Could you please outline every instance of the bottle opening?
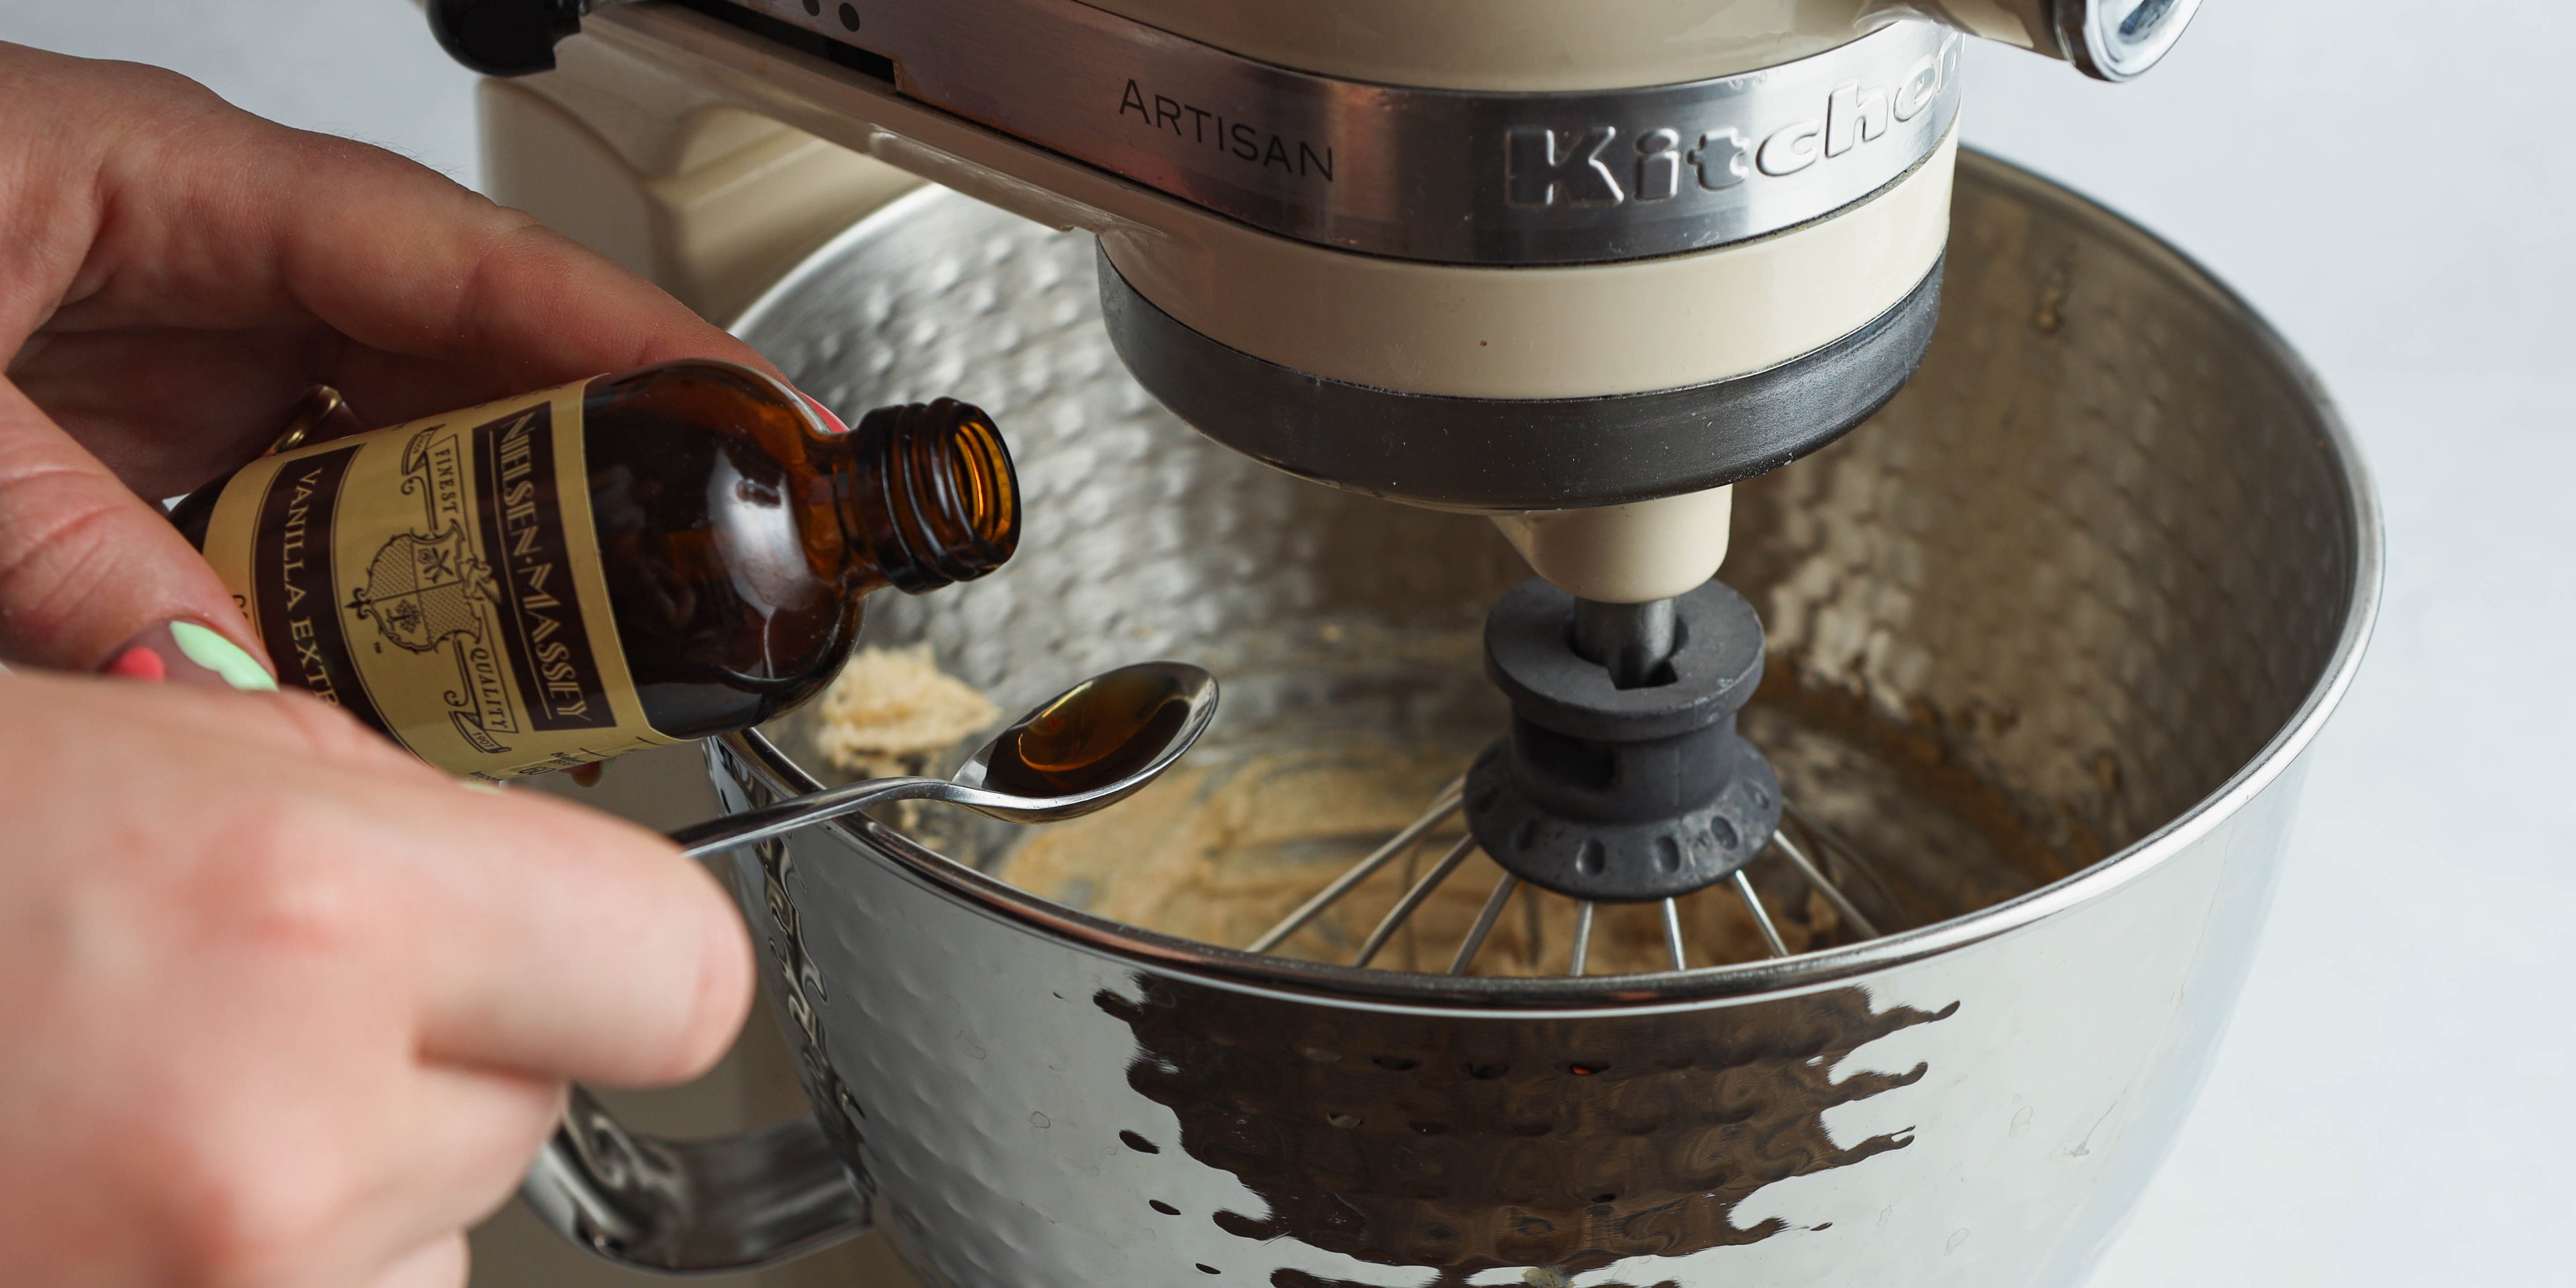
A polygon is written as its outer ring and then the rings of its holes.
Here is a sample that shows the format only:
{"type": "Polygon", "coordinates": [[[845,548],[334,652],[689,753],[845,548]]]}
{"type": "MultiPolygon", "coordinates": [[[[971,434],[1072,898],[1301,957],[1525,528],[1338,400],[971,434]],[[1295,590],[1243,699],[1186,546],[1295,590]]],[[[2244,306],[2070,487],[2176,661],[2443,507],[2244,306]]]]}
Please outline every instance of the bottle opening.
{"type": "Polygon", "coordinates": [[[945,473],[958,495],[953,509],[965,536],[954,543],[961,558],[976,566],[976,576],[1000,567],[1016,549],[1019,521],[1019,500],[1014,469],[1000,432],[985,413],[971,404],[953,403],[955,413],[947,428],[945,473]]]}
{"type": "Polygon", "coordinates": [[[884,483],[889,535],[895,548],[880,551],[880,565],[895,586],[912,594],[981,577],[1005,564],[1017,546],[1021,502],[1008,449],[989,415],[973,405],[942,397],[930,403],[878,409],[863,419],[854,433],[868,440],[884,483]]]}

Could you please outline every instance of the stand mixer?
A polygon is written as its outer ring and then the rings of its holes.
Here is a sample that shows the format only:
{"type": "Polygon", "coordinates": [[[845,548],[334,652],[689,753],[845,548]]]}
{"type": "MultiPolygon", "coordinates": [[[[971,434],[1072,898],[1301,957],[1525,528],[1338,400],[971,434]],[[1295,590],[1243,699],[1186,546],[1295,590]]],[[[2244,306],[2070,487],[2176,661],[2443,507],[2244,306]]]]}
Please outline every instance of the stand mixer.
{"type": "MultiPolygon", "coordinates": [[[[755,1265],[872,1222],[933,1282],[1551,1283],[1966,1280],[1917,1254],[1968,1235],[1908,1227],[1826,1264],[1634,1266],[1768,1239],[1730,1214],[1756,1189],[1907,1148],[1910,1135],[1827,1133],[1822,1113],[1924,1076],[1829,1071],[1861,1045],[1985,1035],[1933,1061],[1961,1115],[2007,1105],[2013,1041],[2074,1067],[2097,1128],[2128,1103],[2154,1125],[2177,1116],[2233,987],[2234,956],[2093,960],[2070,977],[2211,989],[2170,1057],[2067,1021],[2048,1039],[1999,1037],[1975,1000],[2031,966],[1954,965],[2077,896],[2036,892],[1994,928],[1910,924],[1867,902],[1870,860],[1820,818],[1801,817],[1772,762],[1736,729],[1769,647],[1756,609],[1795,587],[1766,572],[1751,600],[1710,579],[1727,556],[1737,485],[1820,450],[1896,397],[1933,340],[1949,244],[1963,32],[2025,46],[2116,81],[2152,66],[2193,14],[2192,0],[1612,4],[995,0],[859,4],[809,0],[453,0],[428,6],[451,51],[498,78],[483,87],[491,189],[721,316],[917,175],[1044,226],[1095,233],[1096,309],[1024,317],[1070,270],[985,216],[908,198],[870,248],[955,326],[994,313],[994,352],[1096,324],[1142,391],[1207,438],[1262,464],[1360,496],[1490,518],[1539,578],[1506,590],[1484,576],[1484,671],[1510,705],[1508,731],[1415,823],[1238,954],[1153,940],[950,871],[924,849],[865,827],[746,854],[738,871],[780,979],[820,1132],[688,1148],[628,1135],[584,1101],[530,1185],[536,1207],[595,1251],[667,1270],[755,1265]],[[1439,977],[1307,967],[1267,952],[1426,839],[1441,847],[1355,954],[1365,966],[1477,848],[1503,872],[1439,977]],[[1602,1139],[1707,1131],[1715,1152],[1559,1203],[1393,1176],[1417,1165],[1511,1169],[1519,1110],[1555,1119],[1570,1169],[1602,1139]],[[917,982],[848,998],[970,940],[980,968],[1039,991],[971,1045],[993,1071],[923,1098],[953,1014],[917,982]],[[1272,1208],[1185,1233],[1130,1229],[1120,1175],[1196,1161],[1237,1177],[1272,1208]],[[1563,972],[1513,983],[1464,976],[1521,884],[1578,901],[1563,972]],[[1778,958],[1771,975],[1692,969],[1675,900],[1731,890],[1778,958]],[[1595,906],[1658,907],[1670,970],[1586,979],[1595,906]],[[1749,866],[1775,852],[1849,932],[1792,955],[1749,866]],[[1220,1158],[1271,1121],[1315,1169],[1348,1139],[1374,1179],[1333,1182],[1220,1158]],[[1098,1086],[1057,1010],[1090,995],[1127,1045],[1098,1086]],[[1319,1108],[1357,1075],[1420,1078],[1383,1112],[1319,1108]],[[1025,1125],[1120,1160],[1035,1162],[996,1142],[1025,1125]],[[1790,1090],[1797,1124],[1718,1104],[1739,1075],[1790,1090]],[[1746,1121],[1794,1135],[1807,1163],[1742,1154],[1746,1121]],[[1176,1115],[1179,1133],[1107,1123],[1137,1094],[1176,1115]],[[1929,961],[1928,974],[1894,988],[1875,975],[1929,961]],[[1585,1080],[1613,1066],[1672,1086],[1585,1080]],[[995,917],[1044,932],[986,935],[995,917]]],[[[2376,578],[2367,501],[2319,461],[2316,513],[2352,511],[2304,571],[2351,594],[2297,633],[2304,704],[2222,758],[2294,755],[2349,673],[2376,578]]],[[[2152,1165],[2132,1153],[2107,1172],[2038,1183],[2107,1196],[2060,1213],[2017,1180],[1960,1200],[1988,1210],[1994,1282],[2068,1283],[2152,1165]]],[[[732,804],[812,787],[791,756],[754,734],[710,752],[732,804]]],[[[829,327],[794,327],[774,294],[757,324],[825,346],[782,366],[831,403],[814,373],[853,370],[829,327]]],[[[1311,522],[1372,526],[1361,510],[1282,500],[1311,522]]],[[[1170,1171],[1151,1210],[1175,1218],[1189,1177],[1170,1171]]],[[[869,314],[883,364],[915,340],[869,314]]],[[[943,382],[980,359],[968,350],[923,375],[943,382]]],[[[1865,1240],[1854,1214],[1807,1229],[1865,1240]]],[[[1901,1183],[1931,1194],[1931,1148],[1901,1183]]],[[[2251,932],[2234,904],[2214,940],[2251,932]]],[[[2150,936],[2152,907],[2114,928],[2150,936]]]]}
{"type": "Polygon", "coordinates": [[[557,68],[557,42],[586,29],[554,75],[486,95],[496,190],[687,289],[719,269],[731,245],[866,204],[849,175],[798,177],[756,112],[1050,224],[1099,233],[1105,313],[1121,354],[1146,388],[1205,434],[1293,474],[1399,501],[1493,514],[1543,577],[1594,603],[1652,604],[1704,582],[1725,552],[1726,486],[1820,448],[1886,400],[1918,361],[1935,316],[1954,150],[1962,30],[2042,51],[2110,80],[2143,72],[2181,35],[2197,0],[2000,0],[1566,5],[1545,0],[1311,4],[945,0],[935,3],[715,0],[628,7],[591,0],[437,0],[432,28],[470,66],[506,77],[557,68]],[[601,206],[637,206],[622,229],[600,229],[601,206]]]}
{"type": "MultiPolygon", "coordinates": [[[[501,77],[555,69],[561,40],[591,32],[532,93],[496,85],[486,107],[496,133],[568,110],[614,155],[591,158],[641,198],[647,264],[661,279],[702,246],[652,175],[762,112],[1041,221],[1097,232],[1103,317],[1120,356],[1145,389],[1202,433],[1269,465],[1318,482],[1408,504],[1488,514],[1543,580],[1496,609],[1487,668],[1514,698],[1514,730],[1463,784],[1475,840],[1521,882],[1587,901],[1666,900],[1734,879],[1778,834],[1778,783],[1732,721],[1762,672],[1761,625],[1744,601],[1709,583],[1727,549],[1732,485],[1817,451],[1886,403],[1919,363],[1937,317],[1955,155],[1962,32],[2010,41],[2116,81],[2144,72],[2179,38],[2195,0],[1983,0],[1925,5],[1859,0],[1766,4],[1360,3],[1297,5],[977,0],[857,5],[808,0],[700,0],[629,8],[586,0],[439,0],[432,28],[459,59],[501,77]]],[[[495,140],[497,195],[543,214],[604,204],[598,191],[513,191],[537,166],[495,140]]],[[[826,223],[854,180],[799,193],[826,223]]],[[[795,182],[756,170],[734,188],[795,182]]],[[[1776,944],[1750,883],[1737,887],[1776,944]]]]}

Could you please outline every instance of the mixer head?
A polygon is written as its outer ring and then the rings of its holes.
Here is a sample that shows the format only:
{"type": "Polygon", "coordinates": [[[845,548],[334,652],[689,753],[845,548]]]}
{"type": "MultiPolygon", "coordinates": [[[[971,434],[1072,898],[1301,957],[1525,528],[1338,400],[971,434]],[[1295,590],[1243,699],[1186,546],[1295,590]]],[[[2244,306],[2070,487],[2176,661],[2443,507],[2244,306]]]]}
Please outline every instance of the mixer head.
{"type": "Polygon", "coordinates": [[[1675,966],[1683,961],[1673,899],[1731,883],[1777,952],[1782,942],[1744,869],[1777,850],[1854,929],[1874,932],[1787,831],[1778,777],[1734,726],[1761,673],[1762,629],[1749,604],[1712,579],[1727,549],[1731,485],[1817,451],[1891,399],[1926,352],[1940,302],[1964,33],[2004,40],[2122,80],[2157,61],[2197,10],[2196,0],[1794,0],[1571,4],[1558,0],[853,0],[686,0],[629,9],[617,0],[429,0],[433,30],[467,64],[503,76],[551,68],[568,33],[595,35],[546,94],[609,138],[629,165],[702,142],[680,123],[728,106],[768,114],[1041,221],[1096,231],[1101,317],[1117,353],[1145,390],[1206,436],[1290,474],[1399,502],[1491,515],[1540,576],[1495,606],[1486,633],[1488,673],[1512,704],[1511,728],[1426,818],[1361,866],[1356,882],[1461,812],[1469,829],[1387,918],[1360,961],[1479,846],[1504,870],[1459,969],[1523,882],[1581,904],[1662,901],[1675,966]]]}
{"type": "MultiPolygon", "coordinates": [[[[1832,441],[1890,398],[1923,355],[1938,305],[1964,32],[2017,44],[2119,80],[2152,65],[2191,18],[2197,0],[1968,0],[1899,9],[1871,0],[1802,0],[1783,6],[1562,3],[1558,0],[1327,0],[1284,6],[1233,0],[694,0],[630,11],[613,0],[432,0],[433,28],[469,66],[509,75],[555,66],[554,44],[583,25],[616,33],[619,112],[664,97],[675,115],[733,100],[1055,224],[1099,231],[1104,315],[1120,355],[1146,388],[1202,433],[1287,472],[1397,501],[1506,516],[1616,506],[1591,527],[1651,529],[1662,537],[1546,545],[1560,524],[1515,532],[1542,575],[1589,598],[1636,602],[1677,594],[1715,571],[1724,522],[1678,526],[1657,501],[1703,493],[1783,465],[1832,441]]],[[[602,95],[564,92],[559,104],[597,112],[602,95]]]]}

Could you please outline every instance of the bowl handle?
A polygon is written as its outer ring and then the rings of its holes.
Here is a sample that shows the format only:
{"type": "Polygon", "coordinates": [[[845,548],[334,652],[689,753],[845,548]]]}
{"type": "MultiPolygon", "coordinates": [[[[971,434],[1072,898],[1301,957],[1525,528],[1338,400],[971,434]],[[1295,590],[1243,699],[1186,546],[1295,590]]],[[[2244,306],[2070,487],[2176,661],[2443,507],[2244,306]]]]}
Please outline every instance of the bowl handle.
{"type": "Polygon", "coordinates": [[[555,1232],[610,1261],[667,1274],[739,1271],[775,1263],[870,1229],[870,1202],[854,1183],[818,1123],[810,1115],[728,1137],[682,1141],[629,1132],[583,1088],[572,1088],[564,1118],[521,1182],[520,1198],[555,1232]]]}

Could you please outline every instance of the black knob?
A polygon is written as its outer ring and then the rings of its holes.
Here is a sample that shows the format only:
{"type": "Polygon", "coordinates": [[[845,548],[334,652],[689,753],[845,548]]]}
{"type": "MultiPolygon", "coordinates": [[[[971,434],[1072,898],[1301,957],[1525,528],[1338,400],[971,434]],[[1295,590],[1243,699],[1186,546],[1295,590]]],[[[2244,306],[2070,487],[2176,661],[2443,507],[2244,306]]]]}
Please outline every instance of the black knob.
{"type": "Polygon", "coordinates": [[[428,0],[427,11],[432,33],[447,52],[466,67],[486,75],[509,77],[553,69],[556,65],[554,45],[579,31],[582,16],[597,0],[428,0]]]}

